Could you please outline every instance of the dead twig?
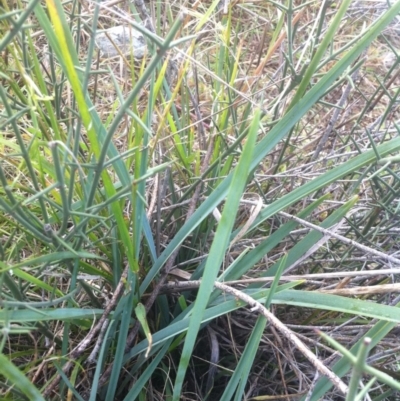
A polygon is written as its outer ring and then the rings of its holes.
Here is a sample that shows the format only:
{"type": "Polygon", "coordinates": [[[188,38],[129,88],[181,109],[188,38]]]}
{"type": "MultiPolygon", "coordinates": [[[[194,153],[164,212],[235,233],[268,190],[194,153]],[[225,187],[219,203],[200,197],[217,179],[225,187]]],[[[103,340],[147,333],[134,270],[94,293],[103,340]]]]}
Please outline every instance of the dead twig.
{"type": "MultiPolygon", "coordinates": [[[[400,268],[396,269],[382,269],[362,271],[341,272],[309,274],[299,275],[281,276],[279,281],[300,281],[319,280],[317,279],[325,280],[335,278],[358,277],[356,278],[365,277],[371,277],[395,274],[400,274],[400,268]]],[[[200,280],[194,280],[192,281],[182,281],[172,282],[165,285],[162,287],[163,292],[181,291],[199,288],[200,280]]],[[[225,284],[230,286],[235,285],[241,285],[259,283],[267,283],[271,282],[276,278],[272,277],[261,277],[257,278],[245,279],[229,281],[225,282],[225,284]]],[[[398,290],[397,284],[392,284],[379,286],[379,287],[385,290],[380,292],[389,292],[398,290]]],[[[172,270],[169,274],[173,274],[172,270]]],[[[365,287],[357,287],[361,289],[365,287]]]]}
{"type": "MultiPolygon", "coordinates": [[[[83,353],[90,345],[97,334],[102,330],[104,322],[106,321],[109,315],[114,309],[117,303],[125,288],[126,283],[126,279],[129,267],[128,265],[122,274],[119,282],[110,301],[106,307],[101,317],[98,322],[95,326],[70,354],[70,361],[66,363],[62,370],[66,375],[72,367],[76,359],[80,357],[83,353]]],[[[54,391],[60,381],[61,377],[57,376],[44,391],[44,396],[47,397],[54,391]]]]}
{"type": "Polygon", "coordinates": [[[322,363],[310,350],[296,335],[296,334],[278,319],[266,308],[263,305],[246,294],[238,290],[221,283],[215,281],[214,285],[215,287],[240,299],[248,304],[252,307],[252,312],[257,312],[263,315],[275,329],[279,331],[284,337],[298,348],[301,352],[312,364],[320,374],[328,378],[339,390],[343,394],[347,394],[348,388],[346,384],[333,372],[322,363]]]}
{"type": "Polygon", "coordinates": [[[295,221],[307,227],[315,230],[321,233],[332,237],[344,243],[352,246],[359,249],[364,252],[372,254],[379,257],[387,262],[392,263],[397,266],[400,266],[400,259],[394,257],[383,252],[381,252],[367,246],[360,244],[357,242],[335,233],[328,229],[323,228],[308,222],[302,219],[284,212],[279,212],[279,214],[285,217],[295,221]]]}

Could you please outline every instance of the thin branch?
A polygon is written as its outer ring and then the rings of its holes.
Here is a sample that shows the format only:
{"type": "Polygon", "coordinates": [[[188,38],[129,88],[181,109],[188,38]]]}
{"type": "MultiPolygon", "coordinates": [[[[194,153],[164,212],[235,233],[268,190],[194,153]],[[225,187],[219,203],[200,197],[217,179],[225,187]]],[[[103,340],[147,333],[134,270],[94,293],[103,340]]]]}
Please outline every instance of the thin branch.
{"type": "Polygon", "coordinates": [[[400,259],[394,257],[385,253],[376,250],[367,246],[360,244],[353,240],[347,238],[341,235],[334,233],[328,229],[325,229],[319,226],[315,225],[297,217],[284,212],[279,212],[279,214],[285,217],[293,220],[307,227],[315,230],[339,240],[344,243],[352,246],[359,249],[364,252],[372,254],[388,262],[392,263],[397,266],[400,266],[400,259]]]}
{"type": "MultiPolygon", "coordinates": [[[[297,275],[283,276],[280,277],[280,281],[306,281],[319,279],[323,280],[335,278],[358,277],[356,278],[365,277],[370,277],[396,274],[400,274],[400,268],[396,269],[388,269],[361,271],[340,272],[297,275]]],[[[200,280],[195,280],[191,281],[183,281],[171,282],[163,286],[162,290],[165,292],[180,291],[199,288],[200,284],[200,280]]],[[[271,282],[276,278],[272,277],[262,277],[258,278],[236,280],[224,282],[224,284],[231,286],[234,285],[241,285],[259,283],[266,283],[271,282]]]]}
{"type": "Polygon", "coordinates": [[[320,374],[328,378],[339,390],[343,395],[347,394],[348,388],[346,384],[333,372],[324,365],[296,335],[293,331],[292,331],[278,319],[266,308],[261,304],[246,294],[238,290],[224,284],[215,281],[214,286],[223,291],[231,294],[237,298],[242,300],[251,306],[253,312],[255,311],[261,314],[268,319],[269,323],[276,329],[289,341],[299,349],[302,353],[312,364],[320,374]]]}
{"type": "MultiPolygon", "coordinates": [[[[348,83],[338,103],[336,108],[334,110],[332,117],[328,123],[327,128],[323,134],[316,148],[314,153],[311,158],[311,161],[315,161],[324,147],[330,136],[338,119],[339,119],[341,113],[353,87],[353,82],[357,80],[361,66],[361,64],[354,72],[350,78],[352,82],[348,83]]],[[[359,57],[362,58],[362,56],[359,57]]]]}
{"type": "Polygon", "coordinates": [[[97,339],[96,342],[95,346],[93,349],[86,362],[88,364],[92,364],[96,363],[97,357],[97,355],[100,349],[109,324],[109,320],[107,318],[104,322],[97,339]]]}
{"type": "MultiPolygon", "coordinates": [[[[127,266],[124,270],[119,282],[110,301],[106,307],[101,317],[98,322],[95,326],[70,354],[70,360],[64,366],[62,370],[66,375],[72,367],[76,359],[78,359],[83,353],[91,344],[96,335],[102,330],[104,322],[107,320],[108,316],[115,307],[117,303],[125,288],[125,284],[129,266],[127,266]]],[[[44,392],[45,397],[49,396],[55,389],[60,381],[61,376],[57,376],[49,385],[44,392]]]]}

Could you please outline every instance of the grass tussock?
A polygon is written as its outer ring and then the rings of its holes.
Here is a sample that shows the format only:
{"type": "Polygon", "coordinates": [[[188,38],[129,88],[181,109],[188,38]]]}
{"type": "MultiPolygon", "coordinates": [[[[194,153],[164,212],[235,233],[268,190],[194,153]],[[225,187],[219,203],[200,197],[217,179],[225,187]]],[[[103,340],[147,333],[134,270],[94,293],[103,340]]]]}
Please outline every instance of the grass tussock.
{"type": "Polygon", "coordinates": [[[0,394],[4,400],[259,400],[263,399],[394,400],[400,391],[398,368],[399,282],[398,229],[399,209],[399,24],[400,3],[343,0],[339,2],[197,1],[175,2],[17,1],[0,0],[0,314],[0,394]],[[95,35],[119,24],[143,33],[148,54],[136,60],[132,50],[107,59],[97,48],[95,35]]]}

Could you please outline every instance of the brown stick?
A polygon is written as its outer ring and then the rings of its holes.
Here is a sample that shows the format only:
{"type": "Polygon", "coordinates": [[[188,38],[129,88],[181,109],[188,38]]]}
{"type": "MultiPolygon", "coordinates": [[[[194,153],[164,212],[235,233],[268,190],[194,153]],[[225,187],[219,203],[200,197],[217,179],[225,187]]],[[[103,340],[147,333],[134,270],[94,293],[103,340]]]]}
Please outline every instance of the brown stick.
{"type": "Polygon", "coordinates": [[[252,311],[256,311],[264,316],[272,326],[280,332],[284,337],[298,348],[302,353],[313,365],[319,373],[327,377],[339,390],[343,394],[347,394],[348,388],[346,384],[333,372],[324,365],[297,336],[297,335],[278,319],[266,308],[259,302],[249,296],[238,290],[221,283],[215,281],[214,286],[223,291],[231,294],[247,303],[252,307],[252,311]]]}
{"type": "MultiPolygon", "coordinates": [[[[99,333],[102,328],[105,321],[110,313],[115,307],[124,289],[127,275],[129,267],[127,266],[121,276],[120,280],[114,293],[111,300],[106,307],[101,317],[98,322],[95,326],[70,354],[70,361],[65,364],[62,370],[66,375],[73,365],[75,360],[80,357],[83,353],[89,346],[92,342],[95,336],[99,333]]],[[[57,386],[60,381],[61,376],[57,376],[54,380],[45,390],[43,394],[46,397],[50,395],[54,390],[57,386]]]]}

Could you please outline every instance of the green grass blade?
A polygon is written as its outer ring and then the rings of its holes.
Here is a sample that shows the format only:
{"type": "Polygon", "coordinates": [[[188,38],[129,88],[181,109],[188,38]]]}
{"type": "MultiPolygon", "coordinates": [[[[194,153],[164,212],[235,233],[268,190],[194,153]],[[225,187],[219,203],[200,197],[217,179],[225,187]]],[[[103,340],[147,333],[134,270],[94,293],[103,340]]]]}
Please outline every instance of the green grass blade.
{"type": "MultiPolygon", "coordinates": [[[[284,269],[292,265],[322,238],[323,234],[315,230],[313,230],[306,235],[297,243],[293,247],[288,253],[285,264],[284,269]]],[[[359,200],[358,196],[355,196],[327,217],[320,225],[321,228],[327,229],[333,226],[343,219],[355,205],[359,200]]],[[[266,271],[262,276],[267,277],[275,276],[276,273],[281,263],[280,259],[266,271]]],[[[255,288],[256,286],[250,286],[255,288]]]]}
{"type": "Polygon", "coordinates": [[[130,317],[132,313],[134,301],[135,293],[133,290],[127,296],[123,297],[120,302],[125,302],[124,298],[126,298],[126,302],[125,306],[119,319],[119,327],[118,340],[116,345],[116,349],[114,354],[113,367],[110,378],[105,399],[107,401],[111,401],[115,400],[118,382],[118,379],[122,371],[123,359],[125,353],[126,343],[127,338],[131,321],[130,322],[130,317]]]}
{"type": "Polygon", "coordinates": [[[326,294],[314,291],[287,290],[276,294],[273,300],[273,304],[287,304],[316,309],[320,309],[340,312],[355,315],[366,316],[375,319],[384,320],[394,322],[400,322],[400,316],[399,309],[395,307],[379,304],[374,302],[344,297],[330,294],[326,294]]]}
{"type": "Polygon", "coordinates": [[[34,401],[44,401],[44,399],[39,391],[21,371],[11,362],[2,354],[0,354],[0,373],[22,392],[29,400],[34,401]]]}
{"type": "MultiPolygon", "coordinates": [[[[21,30],[21,28],[25,22],[30,16],[32,12],[35,8],[39,2],[41,0],[34,0],[29,3],[27,7],[24,11],[20,16],[18,20],[12,22],[12,27],[8,32],[6,36],[4,37],[0,43],[0,53],[10,44],[13,39],[21,30]]],[[[10,14],[11,19],[12,21],[12,18],[10,14]]]]}
{"type": "Polygon", "coordinates": [[[17,322],[21,323],[32,322],[42,322],[56,320],[65,321],[63,320],[89,319],[92,321],[94,318],[99,317],[105,312],[101,309],[89,309],[67,308],[60,309],[50,309],[28,310],[0,310],[0,323],[5,324],[5,322],[17,322]]]}
{"type": "MultiPolygon", "coordinates": [[[[201,323],[206,323],[240,308],[246,305],[243,301],[238,301],[232,297],[224,294],[215,300],[213,302],[206,310],[201,323]]],[[[153,347],[173,337],[186,331],[190,321],[189,317],[193,309],[193,305],[191,305],[168,326],[152,334],[153,340],[153,347]]],[[[131,351],[125,356],[124,361],[126,362],[135,357],[141,353],[146,351],[148,346],[147,340],[144,340],[131,349],[131,351]]],[[[243,291],[257,300],[264,303],[269,293],[269,289],[261,289],[263,290],[243,291]]],[[[298,281],[280,285],[277,291],[283,291],[289,288],[292,288],[302,283],[302,281],[298,281]]]]}
{"type": "MultiPolygon", "coordinates": [[[[364,340],[364,338],[368,337],[372,339],[371,348],[375,347],[395,326],[396,328],[397,323],[390,322],[384,321],[380,321],[372,327],[349,351],[354,355],[358,352],[359,348],[364,340]]],[[[321,399],[326,392],[332,387],[332,383],[328,380],[322,377],[318,382],[315,387],[312,395],[309,401],[317,401],[321,399]]],[[[349,360],[345,358],[343,358],[336,362],[332,368],[332,371],[336,373],[339,377],[343,377],[344,375],[348,373],[351,368],[351,364],[349,360]]],[[[400,304],[397,304],[396,307],[399,308],[400,304]]],[[[304,396],[301,400],[304,401],[304,396]]]]}
{"type": "Polygon", "coordinates": [[[343,17],[351,3],[351,0],[346,0],[340,3],[340,7],[335,16],[332,22],[326,32],[322,41],[318,46],[317,50],[302,78],[301,82],[297,91],[295,95],[292,100],[290,107],[292,107],[297,104],[304,95],[309,85],[314,74],[324,55],[327,48],[334,38],[334,36],[338,30],[342,21],[343,17]]]}
{"type": "MultiPolygon", "coordinates": [[[[239,260],[234,269],[227,274],[223,276],[225,281],[235,280],[240,278],[250,270],[254,266],[269,252],[276,246],[298,226],[294,221],[290,221],[280,226],[274,233],[273,233],[253,249],[248,252],[241,260],[239,260]]],[[[327,199],[327,194],[309,205],[298,213],[298,217],[305,219],[320,205],[327,199]]]]}
{"type": "Polygon", "coordinates": [[[235,400],[243,400],[243,395],[248,376],[256,354],[259,348],[259,344],[265,329],[268,320],[263,316],[259,316],[254,327],[238,364],[228,383],[220,401],[230,401],[236,390],[235,400]]]}
{"type": "MultiPolygon", "coordinates": [[[[392,20],[394,15],[400,11],[400,1],[398,1],[372,26],[365,35],[334,67],[293,107],[287,113],[268,134],[268,135],[257,144],[250,170],[254,170],[295,125],[325,93],[334,82],[346,69],[392,20]]],[[[172,253],[187,237],[215,208],[225,197],[233,176],[229,175],[196,211],[189,220],[174,237],[152,267],[143,281],[140,290],[141,294],[145,291],[150,283],[172,253]]],[[[372,150],[357,157],[343,165],[308,183],[285,197],[281,206],[276,202],[274,209],[270,208],[265,209],[265,219],[305,196],[352,172],[361,167],[376,162],[376,156],[372,150]],[[314,181],[318,182],[317,186],[314,181]]],[[[379,148],[379,152],[383,156],[400,149],[400,139],[393,139],[379,148]]],[[[261,217],[254,222],[253,227],[260,223],[261,217]]]]}
{"type": "Polygon", "coordinates": [[[124,399],[124,401],[129,401],[137,399],[140,393],[152,376],[167,352],[172,342],[173,338],[167,340],[161,349],[154,358],[137,380],[134,385],[124,399]]]}
{"type": "MultiPolygon", "coordinates": [[[[101,346],[97,361],[96,368],[93,380],[93,385],[90,392],[90,396],[89,401],[96,401],[98,386],[102,368],[105,356],[106,356],[107,345],[107,341],[103,341],[102,345],[101,346]]],[[[107,339],[112,329],[115,322],[113,319],[108,326],[104,339],[107,339]]]]}
{"type": "Polygon", "coordinates": [[[259,127],[260,116],[260,112],[256,112],[249,133],[244,149],[235,172],[225,205],[207,261],[197,299],[196,299],[179,365],[177,376],[175,383],[173,398],[175,400],[179,400],[186,371],[203,315],[207,305],[222,262],[231,237],[234,220],[232,216],[236,215],[242,194],[248,180],[250,171],[249,169],[259,127]]]}

